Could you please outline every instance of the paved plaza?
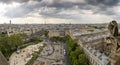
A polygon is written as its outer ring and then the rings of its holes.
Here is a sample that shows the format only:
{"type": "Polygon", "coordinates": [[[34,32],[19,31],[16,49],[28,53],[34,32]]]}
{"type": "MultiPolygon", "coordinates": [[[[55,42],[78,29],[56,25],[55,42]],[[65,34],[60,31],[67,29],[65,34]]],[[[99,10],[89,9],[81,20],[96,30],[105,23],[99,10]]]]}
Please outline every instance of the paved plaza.
{"type": "Polygon", "coordinates": [[[19,54],[15,52],[11,55],[10,60],[9,58],[10,62],[9,60],[10,65],[24,65],[32,58],[32,54],[36,51],[38,51],[40,46],[43,46],[43,42],[33,45],[31,45],[25,48],[21,49],[21,52],[19,54]]]}
{"type": "Polygon", "coordinates": [[[47,44],[46,47],[45,46],[43,50],[37,59],[34,63],[33,65],[65,65],[64,60],[64,49],[63,44],[47,44]]]}

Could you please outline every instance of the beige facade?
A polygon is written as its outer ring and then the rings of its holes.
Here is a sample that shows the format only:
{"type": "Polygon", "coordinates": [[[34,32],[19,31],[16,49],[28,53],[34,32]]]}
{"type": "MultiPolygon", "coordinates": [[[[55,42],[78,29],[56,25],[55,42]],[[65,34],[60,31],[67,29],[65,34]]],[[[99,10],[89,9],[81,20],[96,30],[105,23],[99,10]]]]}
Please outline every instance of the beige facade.
{"type": "Polygon", "coordinates": [[[107,55],[106,57],[106,55],[101,53],[97,50],[96,50],[90,46],[85,46],[83,49],[89,61],[90,65],[109,65],[107,64],[112,65],[114,64],[110,63],[108,59],[109,59],[107,55]]]}
{"type": "Polygon", "coordinates": [[[49,31],[48,35],[49,37],[60,36],[59,32],[57,31],[49,31]]]}
{"type": "Polygon", "coordinates": [[[48,34],[49,38],[54,37],[60,36],[61,37],[65,36],[65,32],[63,31],[51,30],[50,29],[48,34]]]}

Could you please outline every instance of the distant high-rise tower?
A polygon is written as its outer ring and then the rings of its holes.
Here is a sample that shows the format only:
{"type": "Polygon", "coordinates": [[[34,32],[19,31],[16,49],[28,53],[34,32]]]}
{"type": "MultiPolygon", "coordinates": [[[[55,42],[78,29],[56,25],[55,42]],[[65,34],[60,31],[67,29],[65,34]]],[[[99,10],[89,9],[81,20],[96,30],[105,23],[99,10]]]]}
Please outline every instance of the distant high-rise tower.
{"type": "Polygon", "coordinates": [[[10,19],[10,23],[11,25],[11,21],[10,19]]]}

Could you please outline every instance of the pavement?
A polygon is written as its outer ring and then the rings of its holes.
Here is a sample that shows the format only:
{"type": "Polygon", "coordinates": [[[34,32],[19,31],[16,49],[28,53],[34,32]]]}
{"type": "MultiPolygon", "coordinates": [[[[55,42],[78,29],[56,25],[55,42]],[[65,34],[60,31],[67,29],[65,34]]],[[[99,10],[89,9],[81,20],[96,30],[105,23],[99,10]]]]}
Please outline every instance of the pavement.
{"type": "Polygon", "coordinates": [[[40,46],[43,46],[43,42],[33,45],[27,46],[27,47],[20,50],[22,52],[18,53],[14,52],[10,57],[9,61],[10,65],[24,65],[32,58],[32,54],[36,51],[38,51],[40,46]]]}
{"type": "MultiPolygon", "coordinates": [[[[63,43],[59,42],[55,43],[46,42],[42,42],[42,43],[46,43],[46,45],[43,49],[39,55],[39,56],[35,62],[34,61],[33,65],[53,65],[57,64],[62,65],[71,65],[70,61],[67,55],[67,43],[63,43]],[[64,49],[66,52],[66,54],[64,54],[64,49]]],[[[34,53],[34,52],[39,50],[37,49],[41,46],[41,42],[40,44],[32,45],[29,46],[23,49],[20,50],[22,51],[18,54],[15,52],[11,55],[9,63],[11,64],[9,65],[25,65],[32,57],[32,53],[34,53]]]]}
{"type": "Polygon", "coordinates": [[[62,43],[52,44],[54,43],[50,44],[47,44],[46,47],[44,47],[43,51],[42,51],[37,59],[34,63],[33,65],[55,65],[59,64],[60,65],[65,65],[64,60],[64,47],[62,43]],[[43,64],[41,64],[41,63],[42,63],[43,64]]]}

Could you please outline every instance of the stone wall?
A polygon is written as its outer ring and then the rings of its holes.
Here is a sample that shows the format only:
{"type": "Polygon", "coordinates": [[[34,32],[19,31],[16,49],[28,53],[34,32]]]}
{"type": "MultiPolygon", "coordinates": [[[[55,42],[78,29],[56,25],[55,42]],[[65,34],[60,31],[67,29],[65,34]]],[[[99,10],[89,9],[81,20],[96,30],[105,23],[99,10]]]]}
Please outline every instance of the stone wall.
{"type": "Polygon", "coordinates": [[[0,65],[9,65],[8,61],[6,59],[2,53],[0,51],[0,65]]]}

